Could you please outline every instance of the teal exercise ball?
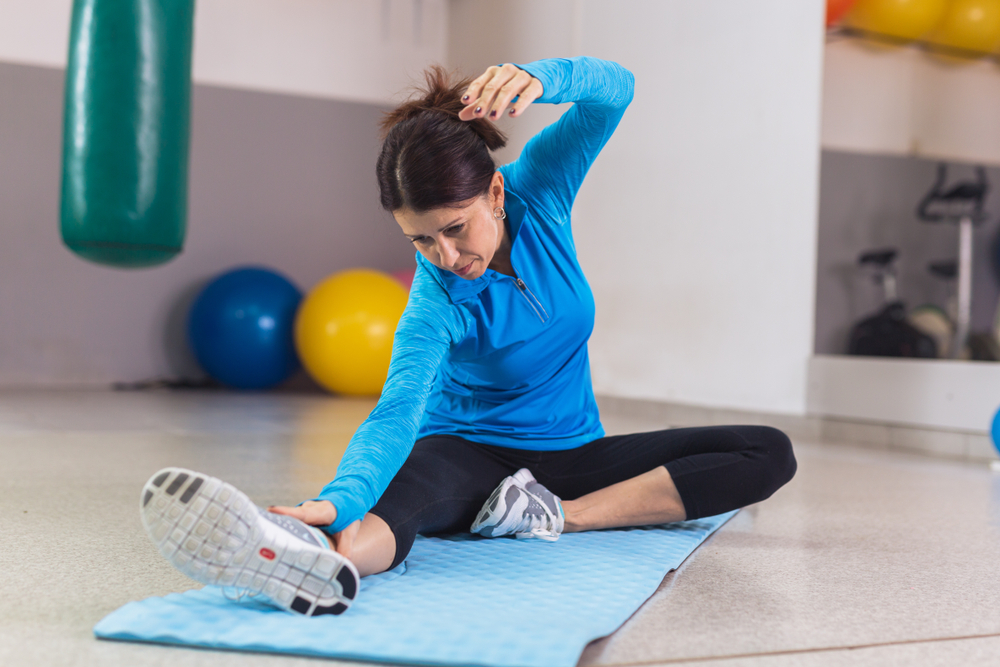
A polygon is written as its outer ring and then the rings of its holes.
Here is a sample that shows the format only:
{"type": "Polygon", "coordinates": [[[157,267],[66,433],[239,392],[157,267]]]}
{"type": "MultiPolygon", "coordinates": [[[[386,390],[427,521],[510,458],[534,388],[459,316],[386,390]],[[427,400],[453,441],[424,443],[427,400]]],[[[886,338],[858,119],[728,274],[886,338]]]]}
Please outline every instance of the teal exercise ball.
{"type": "Polygon", "coordinates": [[[239,389],[266,389],[282,382],[300,368],[294,342],[294,323],[296,313],[303,293],[289,280],[278,272],[262,267],[242,267],[226,272],[209,283],[198,295],[189,312],[188,335],[191,348],[198,362],[207,374],[222,384],[239,389]]]}

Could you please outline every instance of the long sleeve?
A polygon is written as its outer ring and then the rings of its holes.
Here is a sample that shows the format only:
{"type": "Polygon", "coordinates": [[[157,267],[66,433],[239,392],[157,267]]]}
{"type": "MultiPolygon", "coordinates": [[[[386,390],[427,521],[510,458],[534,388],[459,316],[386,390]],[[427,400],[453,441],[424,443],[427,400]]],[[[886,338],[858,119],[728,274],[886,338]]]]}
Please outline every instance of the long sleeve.
{"type": "Polygon", "coordinates": [[[374,506],[409,455],[438,370],[451,345],[464,336],[468,326],[460,311],[452,305],[446,293],[423,268],[418,268],[411,291],[410,298],[396,331],[388,376],[376,407],[355,433],[338,467],[335,479],[323,488],[316,500],[328,500],[337,508],[337,517],[332,526],[322,528],[331,533],[340,532],[374,506]]]}
{"type": "Polygon", "coordinates": [[[517,160],[502,169],[515,191],[534,193],[543,207],[557,216],[560,223],[568,220],[575,196],[593,162],[615,130],[633,97],[634,77],[628,70],[614,62],[587,57],[568,59],[551,59],[518,66],[540,80],[544,89],[543,95],[536,102],[557,104],[567,102],[575,103],[555,123],[547,127],[528,142],[517,160]]]}

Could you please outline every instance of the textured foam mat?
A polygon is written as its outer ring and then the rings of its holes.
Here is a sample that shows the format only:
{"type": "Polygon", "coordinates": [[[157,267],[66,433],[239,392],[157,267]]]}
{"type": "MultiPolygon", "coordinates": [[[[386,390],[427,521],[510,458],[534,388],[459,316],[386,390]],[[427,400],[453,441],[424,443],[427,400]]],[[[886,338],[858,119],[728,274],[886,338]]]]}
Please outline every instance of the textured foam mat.
{"type": "Polygon", "coordinates": [[[657,527],[564,534],[556,543],[505,538],[485,539],[469,535],[446,538],[418,538],[406,562],[394,571],[366,578],[355,604],[341,616],[300,617],[268,606],[249,597],[235,603],[214,587],[129,603],[101,620],[93,631],[102,638],[239,650],[400,663],[510,667],[573,667],[588,642],[613,632],[649,598],[669,571],[677,568],[700,544],[736,512],[714,517],[657,527]]]}

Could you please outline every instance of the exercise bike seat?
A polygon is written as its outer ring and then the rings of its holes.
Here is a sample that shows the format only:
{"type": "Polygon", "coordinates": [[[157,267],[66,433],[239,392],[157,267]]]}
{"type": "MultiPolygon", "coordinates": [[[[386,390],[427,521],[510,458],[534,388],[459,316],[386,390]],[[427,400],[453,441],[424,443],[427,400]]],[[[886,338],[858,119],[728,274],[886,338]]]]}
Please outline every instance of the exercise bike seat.
{"type": "Polygon", "coordinates": [[[891,248],[867,251],[861,254],[858,261],[859,264],[864,265],[870,264],[880,267],[886,267],[892,263],[896,258],[898,254],[898,250],[891,248]]]}

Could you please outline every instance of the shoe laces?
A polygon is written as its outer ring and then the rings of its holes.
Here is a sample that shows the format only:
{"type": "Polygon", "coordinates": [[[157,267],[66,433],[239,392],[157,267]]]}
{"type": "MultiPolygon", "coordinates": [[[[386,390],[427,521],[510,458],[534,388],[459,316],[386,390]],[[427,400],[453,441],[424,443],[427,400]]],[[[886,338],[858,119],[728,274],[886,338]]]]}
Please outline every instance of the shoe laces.
{"type": "Polygon", "coordinates": [[[560,534],[553,531],[539,528],[531,529],[531,535],[536,538],[551,542],[558,541],[560,534]]]}
{"type": "Polygon", "coordinates": [[[534,500],[544,509],[544,514],[525,513],[523,521],[514,532],[517,535],[529,536],[547,541],[556,541],[561,534],[555,530],[555,522],[548,509],[540,501],[534,500]]]}

